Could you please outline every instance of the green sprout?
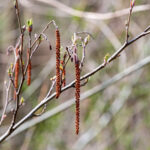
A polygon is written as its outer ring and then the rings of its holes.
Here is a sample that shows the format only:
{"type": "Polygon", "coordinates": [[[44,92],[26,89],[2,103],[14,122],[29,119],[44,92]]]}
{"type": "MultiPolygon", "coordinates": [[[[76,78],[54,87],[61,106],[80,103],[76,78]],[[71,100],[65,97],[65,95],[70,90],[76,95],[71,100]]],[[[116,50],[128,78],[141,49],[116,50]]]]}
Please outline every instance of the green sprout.
{"type": "Polygon", "coordinates": [[[32,19],[28,19],[30,20],[27,20],[27,26],[29,27],[33,25],[33,23],[32,19]]]}
{"type": "Polygon", "coordinates": [[[110,55],[111,54],[107,53],[104,58],[104,61],[107,62],[110,56],[110,55]]]}
{"type": "Polygon", "coordinates": [[[20,100],[20,104],[21,106],[24,102],[25,101],[23,97],[22,96],[20,100]]]}
{"type": "Polygon", "coordinates": [[[32,19],[28,19],[30,20],[27,20],[27,25],[29,33],[30,32],[32,32],[32,27],[33,23],[32,19]]]}

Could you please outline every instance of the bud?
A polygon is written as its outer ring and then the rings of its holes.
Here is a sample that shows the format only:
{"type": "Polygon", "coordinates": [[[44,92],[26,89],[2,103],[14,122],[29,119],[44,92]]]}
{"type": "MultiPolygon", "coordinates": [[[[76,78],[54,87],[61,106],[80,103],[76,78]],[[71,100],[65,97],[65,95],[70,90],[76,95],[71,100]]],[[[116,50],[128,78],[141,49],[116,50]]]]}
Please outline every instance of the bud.
{"type": "Polygon", "coordinates": [[[107,53],[104,58],[104,62],[107,63],[107,61],[110,56],[110,55],[111,54],[107,53]]]}
{"type": "Polygon", "coordinates": [[[25,62],[23,60],[22,63],[23,67],[25,64],[25,62]]]}
{"type": "Polygon", "coordinates": [[[53,77],[49,79],[52,81],[56,79],[56,76],[53,76],[53,77]]]}
{"type": "MultiPolygon", "coordinates": [[[[41,34],[39,37],[39,43],[42,43],[40,42],[44,40],[44,39],[41,34]]],[[[37,34],[35,34],[35,38],[37,38],[37,34]]]]}
{"type": "Polygon", "coordinates": [[[22,96],[20,100],[20,105],[23,105],[25,100],[24,99],[22,96]]]}
{"type": "Polygon", "coordinates": [[[62,72],[63,68],[63,65],[61,63],[60,65],[60,69],[62,72]]]}
{"type": "Polygon", "coordinates": [[[23,24],[22,28],[23,34],[26,30],[26,26],[24,25],[23,24]]]}
{"type": "Polygon", "coordinates": [[[8,72],[8,76],[11,77],[12,74],[11,69],[10,67],[7,71],[8,72]]]}
{"type": "Polygon", "coordinates": [[[90,38],[89,34],[84,40],[85,45],[87,45],[90,39],[90,38]]]}
{"type": "Polygon", "coordinates": [[[11,63],[10,68],[12,71],[13,69],[13,65],[14,67],[13,63],[11,63]]]}
{"type": "Polygon", "coordinates": [[[30,19],[27,21],[27,25],[28,31],[30,34],[32,32],[32,28],[33,24],[32,19],[30,19]]]}
{"type": "Polygon", "coordinates": [[[130,0],[130,7],[133,8],[135,4],[135,0],[130,0]]]}

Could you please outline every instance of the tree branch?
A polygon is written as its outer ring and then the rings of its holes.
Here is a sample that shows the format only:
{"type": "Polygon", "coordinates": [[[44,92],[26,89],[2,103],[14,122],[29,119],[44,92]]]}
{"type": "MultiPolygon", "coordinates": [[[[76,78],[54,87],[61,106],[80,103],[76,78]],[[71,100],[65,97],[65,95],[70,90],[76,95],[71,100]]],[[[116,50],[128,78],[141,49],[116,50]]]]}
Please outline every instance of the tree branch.
{"type": "MultiPolygon", "coordinates": [[[[150,64],[150,55],[139,62],[128,68],[123,71],[124,72],[119,73],[110,79],[85,92],[82,94],[81,95],[81,101],[85,100],[89,97],[101,91],[102,91],[112,85],[117,82],[134,73],[145,66],[150,64]]],[[[64,111],[69,108],[76,103],[74,98],[69,100],[68,101],[63,103],[56,107],[51,110],[50,110],[37,118],[35,118],[27,122],[22,125],[17,129],[15,131],[8,139],[9,139],[31,127],[53,116],[63,111],[64,111]]]]}
{"type": "MultiPolygon", "coordinates": [[[[93,75],[97,72],[106,67],[107,65],[108,64],[115,59],[120,56],[120,54],[127,46],[131,45],[131,44],[139,39],[144,36],[150,34],[150,32],[146,27],[146,30],[128,42],[125,42],[120,49],[119,49],[113,54],[112,55],[107,61],[105,61],[95,69],[92,71],[86,74],[80,78],[81,81],[88,78],[93,75]]],[[[15,130],[22,124],[27,120],[32,117],[35,112],[44,105],[50,101],[54,98],[55,98],[56,94],[57,93],[53,93],[52,95],[47,98],[44,99],[34,108],[23,118],[17,123],[14,125],[11,131],[11,133],[15,130]]],[[[62,88],[61,92],[63,92],[67,90],[68,89],[73,87],[75,83],[75,81],[72,81],[72,82],[63,88],[62,88]]],[[[0,143],[7,138],[10,134],[10,132],[6,132],[1,138],[0,136],[0,143]]]]}

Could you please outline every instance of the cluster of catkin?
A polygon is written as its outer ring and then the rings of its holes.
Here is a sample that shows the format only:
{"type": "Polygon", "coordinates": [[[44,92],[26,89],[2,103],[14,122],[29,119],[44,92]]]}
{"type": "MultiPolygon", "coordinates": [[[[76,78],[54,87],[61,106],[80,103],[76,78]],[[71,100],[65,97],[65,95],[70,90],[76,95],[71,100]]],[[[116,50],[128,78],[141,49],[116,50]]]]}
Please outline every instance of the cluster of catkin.
{"type": "MultiPolygon", "coordinates": [[[[65,73],[65,67],[62,68],[62,75],[61,77],[60,70],[60,62],[63,67],[64,65],[64,61],[60,61],[60,34],[58,28],[56,30],[56,97],[57,99],[60,95],[61,89],[61,83],[64,87],[66,83],[65,78],[66,71],[65,73]]],[[[75,60],[75,73],[76,79],[75,86],[76,92],[75,90],[76,106],[76,119],[75,123],[76,129],[76,134],[80,133],[79,132],[79,128],[80,114],[80,70],[79,65],[80,67],[80,62],[79,60],[75,60]]]]}
{"type": "MultiPolygon", "coordinates": [[[[59,98],[61,91],[61,86],[63,86],[63,88],[66,84],[66,77],[65,62],[65,58],[66,56],[64,54],[64,60],[61,61],[60,58],[60,34],[58,28],[56,28],[56,98],[59,98]]],[[[76,119],[75,123],[76,129],[76,134],[80,133],[79,132],[79,128],[80,110],[80,66],[80,61],[77,59],[75,59],[75,78],[76,76],[75,86],[76,92],[75,90],[76,106],[76,119]]],[[[18,89],[19,74],[20,64],[21,62],[19,52],[19,48],[16,48],[16,59],[15,70],[14,85],[16,90],[15,90],[14,95],[14,99],[16,99],[16,91],[18,89]]],[[[27,70],[27,85],[29,86],[31,83],[31,65],[30,52],[31,54],[29,47],[27,50],[27,65],[28,63],[27,70]]],[[[29,32],[31,32],[30,30],[29,32]]]]}

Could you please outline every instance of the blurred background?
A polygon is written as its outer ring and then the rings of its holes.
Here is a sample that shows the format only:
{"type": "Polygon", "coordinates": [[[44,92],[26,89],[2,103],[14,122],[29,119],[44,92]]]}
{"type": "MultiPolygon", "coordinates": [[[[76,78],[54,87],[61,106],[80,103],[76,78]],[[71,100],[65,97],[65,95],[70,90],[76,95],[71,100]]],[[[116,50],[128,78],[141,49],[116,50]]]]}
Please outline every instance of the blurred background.
{"type": "MultiPolygon", "coordinates": [[[[75,136],[75,106],[73,105],[45,120],[18,134],[0,146],[0,150],[72,150],[113,150],[150,149],[150,109],[149,111],[150,103],[150,65],[147,66],[119,81],[98,91],[94,90],[95,87],[111,79],[117,74],[123,71],[146,57],[150,55],[150,39],[147,35],[131,45],[122,53],[120,57],[111,63],[104,69],[98,72],[88,80],[88,84],[81,89],[81,94],[93,89],[94,93],[86,97],[81,103],[80,126],[80,134],[75,136]]],[[[131,1],[117,0],[78,0],[74,1],[66,0],[20,0],[19,3],[21,19],[22,24],[26,24],[27,19],[33,18],[33,32],[39,34],[50,20],[54,19],[59,27],[61,36],[61,43],[62,49],[71,44],[71,38],[74,32],[88,32],[93,35],[86,49],[86,57],[84,67],[82,71],[82,75],[91,71],[104,61],[104,57],[107,53],[112,54],[125,42],[125,24],[128,17],[128,8],[131,1]],[[95,12],[90,14],[86,12],[95,12]],[[117,11],[117,13],[112,13],[117,11]]],[[[47,42],[43,42],[34,54],[32,61],[32,80],[30,88],[24,83],[22,95],[25,99],[25,104],[19,112],[18,120],[25,115],[37,104],[44,98],[51,84],[50,78],[55,75],[55,30],[52,25],[46,32],[46,34],[52,44],[53,50],[49,51],[49,46],[47,42]]],[[[5,103],[5,90],[4,81],[8,82],[7,70],[14,57],[13,55],[7,56],[7,48],[11,45],[15,45],[19,35],[19,30],[15,10],[13,6],[13,1],[7,0],[0,0],[0,114],[2,114],[3,107],[5,103]]],[[[150,25],[150,7],[149,0],[136,0],[136,6],[140,5],[132,15],[130,27],[130,40],[143,31],[146,27],[150,25]]],[[[67,102],[74,97],[75,89],[69,89],[62,94],[59,99],[49,102],[47,108],[48,112],[67,102]]],[[[4,133],[10,123],[11,117],[11,113],[12,103],[8,108],[8,114],[0,129],[0,134],[4,133]]],[[[73,63],[69,63],[66,69],[67,83],[71,82],[75,76],[73,63]]]]}

